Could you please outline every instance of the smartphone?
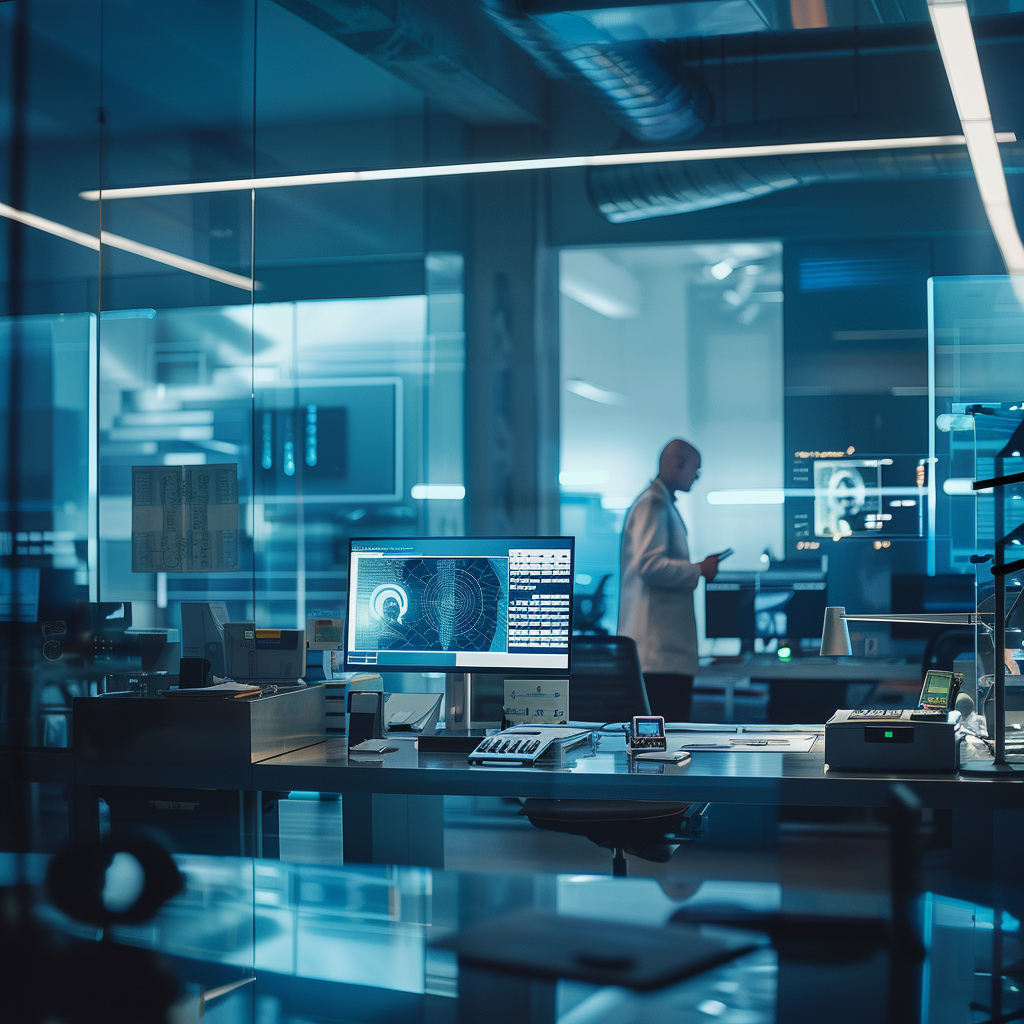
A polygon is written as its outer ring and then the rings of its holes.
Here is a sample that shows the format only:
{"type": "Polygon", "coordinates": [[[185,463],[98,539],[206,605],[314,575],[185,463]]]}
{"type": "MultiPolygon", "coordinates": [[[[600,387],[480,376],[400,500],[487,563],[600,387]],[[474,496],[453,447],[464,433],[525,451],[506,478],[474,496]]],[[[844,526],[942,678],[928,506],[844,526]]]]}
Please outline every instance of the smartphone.
{"type": "Polygon", "coordinates": [[[722,551],[713,555],[720,562],[734,554],[734,549],[730,548],[727,548],[722,551]]]}

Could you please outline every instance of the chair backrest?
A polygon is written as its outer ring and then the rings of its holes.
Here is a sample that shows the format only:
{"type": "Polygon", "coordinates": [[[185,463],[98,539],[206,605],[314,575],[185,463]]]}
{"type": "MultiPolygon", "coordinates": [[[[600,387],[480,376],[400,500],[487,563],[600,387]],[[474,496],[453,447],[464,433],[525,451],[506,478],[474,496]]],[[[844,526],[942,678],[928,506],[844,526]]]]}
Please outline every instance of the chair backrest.
{"type": "Polygon", "coordinates": [[[569,716],[571,721],[602,722],[626,721],[635,715],[650,714],[650,708],[641,670],[635,640],[624,636],[573,636],[572,641],[572,664],[569,687],[569,716]]]}

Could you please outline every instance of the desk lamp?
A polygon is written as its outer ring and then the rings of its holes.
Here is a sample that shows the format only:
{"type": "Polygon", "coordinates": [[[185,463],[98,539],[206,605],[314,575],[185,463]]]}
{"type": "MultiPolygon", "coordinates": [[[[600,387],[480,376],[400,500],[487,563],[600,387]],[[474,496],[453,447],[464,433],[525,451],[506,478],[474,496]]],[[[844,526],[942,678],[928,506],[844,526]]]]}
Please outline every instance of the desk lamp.
{"type": "Polygon", "coordinates": [[[986,613],[971,612],[957,613],[895,613],[873,614],[847,614],[845,607],[826,607],[820,652],[820,656],[852,656],[852,648],[847,621],[863,621],[975,626],[984,623],[986,613]]]}

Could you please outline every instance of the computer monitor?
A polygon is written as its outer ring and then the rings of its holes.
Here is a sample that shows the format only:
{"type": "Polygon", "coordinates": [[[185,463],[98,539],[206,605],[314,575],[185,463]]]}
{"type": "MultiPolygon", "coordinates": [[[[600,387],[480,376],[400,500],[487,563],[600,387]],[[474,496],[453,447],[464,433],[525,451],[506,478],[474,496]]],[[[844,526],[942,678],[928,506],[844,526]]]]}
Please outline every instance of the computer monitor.
{"type": "MultiPolygon", "coordinates": [[[[951,574],[929,577],[922,574],[894,574],[891,581],[891,610],[895,613],[946,613],[975,611],[977,602],[982,601],[982,595],[975,593],[975,575],[951,574]]],[[[894,639],[928,639],[943,627],[933,624],[892,623],[891,634],[894,639]]]]}
{"type": "Polygon", "coordinates": [[[742,640],[785,638],[791,640],[820,637],[827,600],[827,582],[822,573],[796,570],[791,572],[739,573],[720,573],[706,587],[705,612],[705,634],[707,638],[738,638],[742,640]]]}
{"type": "Polygon", "coordinates": [[[738,638],[742,640],[752,640],[756,637],[754,603],[756,588],[755,574],[725,573],[719,572],[713,582],[706,584],[705,601],[705,634],[708,639],[729,638],[738,638]]]}
{"type": "Polygon", "coordinates": [[[350,544],[345,668],[355,670],[371,667],[379,671],[428,671],[458,673],[515,671],[543,675],[565,674],[570,668],[574,566],[574,539],[570,537],[528,538],[447,538],[353,539],[350,544]]]}

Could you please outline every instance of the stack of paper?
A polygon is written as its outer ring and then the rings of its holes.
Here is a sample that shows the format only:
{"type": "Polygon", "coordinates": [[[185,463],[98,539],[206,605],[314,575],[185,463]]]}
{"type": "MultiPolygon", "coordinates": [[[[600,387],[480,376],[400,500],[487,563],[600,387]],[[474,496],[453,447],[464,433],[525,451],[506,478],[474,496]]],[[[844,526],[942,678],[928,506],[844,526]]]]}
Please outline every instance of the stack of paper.
{"type": "Polygon", "coordinates": [[[262,691],[260,686],[233,682],[224,682],[210,686],[159,691],[161,696],[205,700],[211,700],[259,695],[262,691]]]}

